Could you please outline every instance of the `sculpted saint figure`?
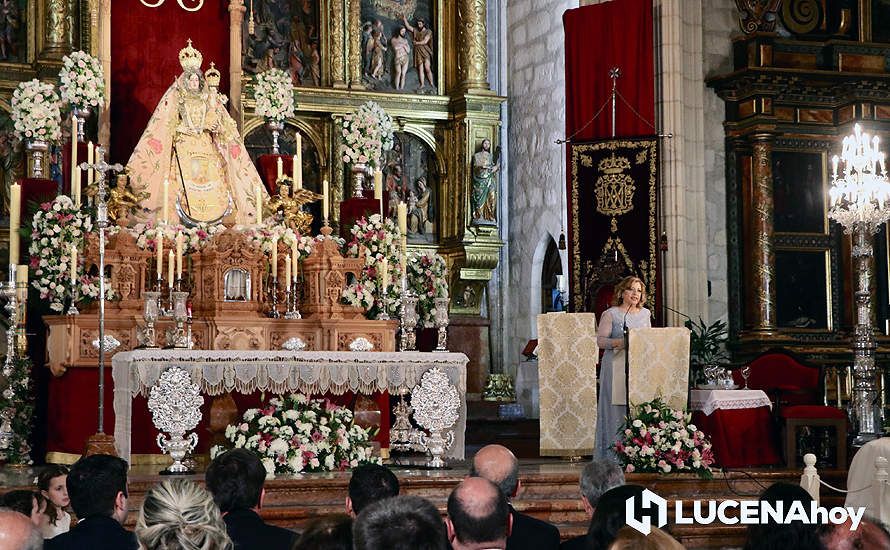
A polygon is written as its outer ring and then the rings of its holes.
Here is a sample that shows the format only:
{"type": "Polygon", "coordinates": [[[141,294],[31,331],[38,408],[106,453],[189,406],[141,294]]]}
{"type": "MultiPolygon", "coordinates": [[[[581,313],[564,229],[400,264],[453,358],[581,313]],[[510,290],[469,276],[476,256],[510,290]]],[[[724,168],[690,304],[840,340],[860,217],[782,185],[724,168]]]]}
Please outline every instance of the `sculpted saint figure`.
{"type": "Polygon", "coordinates": [[[393,85],[396,90],[400,90],[404,89],[405,79],[409,65],[410,44],[406,37],[407,31],[406,27],[400,27],[394,31],[390,42],[393,52],[393,85]]]}
{"type": "Polygon", "coordinates": [[[472,176],[473,182],[471,199],[472,217],[474,222],[492,223],[496,222],[496,211],[495,207],[496,199],[495,193],[496,185],[496,175],[500,169],[498,157],[498,152],[492,157],[490,140],[486,138],[482,141],[481,150],[474,154],[472,160],[472,176]]]}
{"type": "Polygon", "coordinates": [[[416,22],[416,28],[410,25],[403,14],[402,18],[405,28],[413,34],[414,39],[413,43],[414,47],[414,64],[419,76],[420,88],[425,88],[425,76],[431,87],[435,87],[434,81],[431,68],[433,55],[433,37],[432,30],[428,28],[423,20],[419,19],[416,22]]]}
{"type": "Polygon", "coordinates": [[[166,210],[169,222],[193,226],[199,223],[219,223],[252,224],[255,219],[255,189],[265,194],[259,175],[248,155],[234,121],[227,112],[217,93],[206,86],[200,69],[202,61],[201,53],[192,47],[189,39],[189,45],[180,52],[179,57],[183,72],[163,96],[127,164],[134,191],[138,194],[146,193],[148,198],[142,201],[142,217],[161,219],[166,210]],[[163,203],[165,195],[167,199],[166,209],[163,203]]]}

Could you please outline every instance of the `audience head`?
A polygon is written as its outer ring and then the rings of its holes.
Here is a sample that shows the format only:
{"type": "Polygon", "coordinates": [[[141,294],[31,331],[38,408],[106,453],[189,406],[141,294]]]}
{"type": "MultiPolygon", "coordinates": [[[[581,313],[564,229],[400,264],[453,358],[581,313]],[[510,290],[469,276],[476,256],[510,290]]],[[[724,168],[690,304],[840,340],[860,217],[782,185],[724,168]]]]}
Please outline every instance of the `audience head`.
{"type": "Polygon", "coordinates": [[[519,490],[520,485],[519,478],[519,463],[512,451],[502,445],[492,444],[484,447],[477,452],[473,459],[470,476],[485,478],[498,486],[508,499],[515,497],[519,490]]]}
{"type": "Polygon", "coordinates": [[[642,509],[642,494],[646,487],[631,484],[618,486],[608,490],[601,495],[591,520],[587,536],[587,544],[589,548],[597,548],[606,549],[614,540],[619,530],[626,525],[626,502],[628,498],[635,497],[635,517],[640,520],[645,516],[649,516],[655,525],[657,510],[642,509]]]}
{"type": "Polygon", "coordinates": [[[292,550],[352,550],[353,546],[352,529],[352,519],[349,515],[337,514],[321,518],[313,522],[303,531],[292,550]]]}
{"type": "Polygon", "coordinates": [[[67,490],[74,513],[81,519],[96,515],[110,516],[122,523],[127,517],[127,462],[120,458],[108,455],[97,454],[81,458],[71,468],[67,478],[67,490]]]}
{"type": "Polygon", "coordinates": [[[445,527],[439,512],[432,503],[420,497],[407,495],[403,495],[382,500],[371,504],[356,517],[353,527],[353,541],[355,550],[446,550],[448,544],[445,527]]]}
{"type": "Polygon", "coordinates": [[[512,517],[506,497],[497,485],[488,480],[478,477],[469,477],[459,484],[450,494],[447,505],[448,517],[447,521],[448,537],[454,549],[493,548],[504,548],[512,526],[512,517]]]}
{"type": "Polygon", "coordinates": [[[348,496],[346,500],[346,513],[353,517],[360,513],[367,505],[377,501],[399,495],[399,483],[397,478],[387,467],[371,463],[358,466],[353,471],[348,487],[348,496]]]}
{"type": "MultiPolygon", "coordinates": [[[[765,524],[753,524],[748,526],[748,538],[745,546],[745,550],[820,550],[825,548],[818,537],[819,525],[805,524],[801,521],[793,521],[789,523],[777,523],[770,518],[770,522],[765,524]]],[[[785,515],[794,502],[803,503],[804,509],[808,511],[813,500],[810,494],[798,484],[780,482],[772,485],[763,492],[759,500],[763,502],[768,502],[776,506],[781,503],[785,515]]]]}
{"type": "Polygon", "coordinates": [[[175,479],[156,484],[147,492],[138,516],[135,532],[141,550],[231,550],[234,546],[228,535],[220,512],[209,493],[203,488],[187,480],[175,479]]]}
{"type": "Polygon", "coordinates": [[[220,510],[224,513],[240,509],[251,509],[260,507],[262,503],[264,481],[266,476],[266,472],[260,459],[253,453],[244,449],[234,449],[217,456],[210,464],[206,472],[206,484],[220,510]]]}
{"type": "Polygon", "coordinates": [[[4,494],[0,501],[0,506],[16,511],[24,515],[29,517],[33,525],[39,529],[43,529],[49,519],[45,513],[47,506],[47,500],[38,492],[27,490],[15,490],[4,494]]]}
{"type": "Polygon", "coordinates": [[[32,523],[27,516],[13,510],[6,508],[0,508],[0,548],[11,550],[41,550],[43,547],[43,539],[41,533],[32,523]]]}
{"type": "Polygon", "coordinates": [[[875,523],[871,520],[863,518],[855,531],[850,529],[852,523],[849,518],[845,523],[836,525],[832,524],[822,526],[820,538],[825,548],[833,550],[886,549],[890,549],[890,533],[879,523],[875,523]]]}
{"type": "Polygon", "coordinates": [[[69,473],[69,468],[63,465],[49,464],[40,471],[37,478],[37,485],[40,492],[47,500],[46,513],[51,524],[55,525],[58,519],[59,511],[69,506],[70,500],[67,490],[67,477],[69,473]]]}
{"type": "Polygon", "coordinates": [[[663,530],[653,526],[649,535],[645,535],[637,530],[630,527],[622,527],[618,532],[613,542],[608,548],[608,550],[684,550],[684,546],[663,530]]]}
{"type": "Polygon", "coordinates": [[[580,478],[580,487],[582,498],[582,503],[588,518],[591,519],[601,495],[610,489],[625,484],[624,472],[618,463],[610,459],[594,459],[583,468],[580,478]]]}

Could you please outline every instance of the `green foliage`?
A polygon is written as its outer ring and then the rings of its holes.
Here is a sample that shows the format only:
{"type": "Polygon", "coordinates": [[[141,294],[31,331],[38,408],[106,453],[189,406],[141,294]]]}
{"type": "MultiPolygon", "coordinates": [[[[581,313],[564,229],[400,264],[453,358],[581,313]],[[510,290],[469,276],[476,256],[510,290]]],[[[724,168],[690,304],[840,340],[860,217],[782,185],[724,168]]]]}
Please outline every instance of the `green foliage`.
{"type": "Polygon", "coordinates": [[[691,331],[690,352],[691,363],[695,365],[702,365],[715,364],[725,361],[729,358],[725,345],[728,340],[728,326],[724,321],[718,320],[708,326],[700,316],[698,322],[687,320],[684,325],[691,331]]]}

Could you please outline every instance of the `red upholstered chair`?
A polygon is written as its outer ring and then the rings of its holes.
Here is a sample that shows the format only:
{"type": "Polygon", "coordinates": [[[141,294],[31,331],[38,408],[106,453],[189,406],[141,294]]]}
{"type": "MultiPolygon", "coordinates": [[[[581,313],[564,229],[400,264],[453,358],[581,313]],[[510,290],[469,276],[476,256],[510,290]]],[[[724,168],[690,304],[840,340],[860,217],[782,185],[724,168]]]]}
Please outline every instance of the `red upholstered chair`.
{"type": "MultiPolygon", "coordinates": [[[[844,410],[823,404],[822,393],[822,373],[819,367],[808,364],[790,352],[782,350],[770,350],[751,360],[748,384],[751,389],[760,389],[766,392],[773,403],[775,415],[782,427],[786,466],[792,468],[796,467],[797,449],[797,430],[802,427],[824,426],[833,427],[837,440],[836,467],[846,469],[847,443],[847,418],[844,410]]],[[[736,371],[737,380],[741,383],[741,379],[736,371]]]]}

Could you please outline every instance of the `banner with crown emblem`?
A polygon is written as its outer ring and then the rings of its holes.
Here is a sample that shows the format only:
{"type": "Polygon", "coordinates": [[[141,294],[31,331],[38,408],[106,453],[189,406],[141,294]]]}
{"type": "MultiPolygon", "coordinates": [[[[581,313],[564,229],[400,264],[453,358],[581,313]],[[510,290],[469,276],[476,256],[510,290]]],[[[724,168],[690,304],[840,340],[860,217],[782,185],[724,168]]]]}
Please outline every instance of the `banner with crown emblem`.
{"type": "Polygon", "coordinates": [[[570,143],[571,180],[570,185],[570,221],[572,310],[578,312],[602,311],[611,297],[612,285],[626,275],[639,276],[646,285],[648,297],[647,307],[656,312],[657,286],[657,179],[658,155],[657,138],[626,138],[570,143]]]}

